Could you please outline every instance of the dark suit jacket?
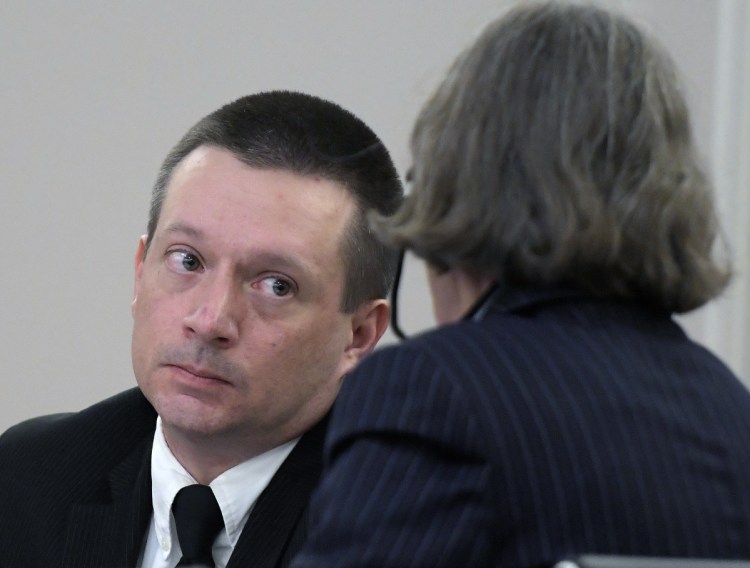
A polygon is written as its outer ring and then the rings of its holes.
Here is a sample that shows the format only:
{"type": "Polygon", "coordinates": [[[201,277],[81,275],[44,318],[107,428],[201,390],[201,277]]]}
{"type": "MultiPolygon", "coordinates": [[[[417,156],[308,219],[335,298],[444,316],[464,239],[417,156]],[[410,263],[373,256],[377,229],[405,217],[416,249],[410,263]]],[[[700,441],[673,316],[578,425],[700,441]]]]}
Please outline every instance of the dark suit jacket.
{"type": "MultiPolygon", "coordinates": [[[[151,494],[150,457],[156,414],[138,389],[132,389],[75,414],[57,415],[30,420],[8,430],[0,439],[0,568],[68,568],[136,566],[152,513],[151,494]]],[[[320,475],[325,424],[325,420],[304,435],[258,499],[232,556],[228,566],[285,567],[306,538],[308,499],[320,475]]]]}
{"type": "Polygon", "coordinates": [[[311,502],[311,537],[293,567],[422,567],[543,566],[578,552],[625,554],[750,558],[750,393],[716,357],[688,339],[670,317],[634,304],[592,298],[564,290],[517,290],[495,295],[476,319],[447,326],[369,356],[346,381],[335,406],[326,447],[326,464],[321,485],[311,502]]]}

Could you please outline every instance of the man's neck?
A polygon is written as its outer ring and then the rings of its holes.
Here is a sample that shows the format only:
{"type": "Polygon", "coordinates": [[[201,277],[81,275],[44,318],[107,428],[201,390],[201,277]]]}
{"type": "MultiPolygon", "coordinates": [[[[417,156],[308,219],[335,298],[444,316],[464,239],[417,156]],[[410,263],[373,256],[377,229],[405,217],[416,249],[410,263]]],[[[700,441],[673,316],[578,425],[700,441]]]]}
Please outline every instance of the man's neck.
{"type": "Polygon", "coordinates": [[[230,439],[224,434],[220,436],[186,436],[163,425],[163,431],[166,443],[174,456],[193,478],[201,484],[208,485],[218,476],[239,464],[265,452],[274,446],[266,447],[262,445],[254,444],[247,440],[239,442],[230,439]]]}

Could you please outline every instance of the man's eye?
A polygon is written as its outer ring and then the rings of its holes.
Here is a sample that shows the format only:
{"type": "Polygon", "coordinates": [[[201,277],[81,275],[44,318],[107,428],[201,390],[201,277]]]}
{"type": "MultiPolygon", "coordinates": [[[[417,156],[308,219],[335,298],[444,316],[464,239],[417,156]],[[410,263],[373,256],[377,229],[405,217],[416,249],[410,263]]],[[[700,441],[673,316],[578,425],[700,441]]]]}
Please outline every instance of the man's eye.
{"type": "Polygon", "coordinates": [[[287,280],[279,277],[270,277],[262,280],[261,283],[262,288],[273,295],[278,297],[282,297],[287,295],[294,290],[293,284],[287,280]]]}
{"type": "Polygon", "coordinates": [[[196,255],[186,251],[174,251],[169,253],[168,258],[168,262],[171,268],[179,272],[193,272],[199,270],[202,266],[200,259],[196,255]]]}

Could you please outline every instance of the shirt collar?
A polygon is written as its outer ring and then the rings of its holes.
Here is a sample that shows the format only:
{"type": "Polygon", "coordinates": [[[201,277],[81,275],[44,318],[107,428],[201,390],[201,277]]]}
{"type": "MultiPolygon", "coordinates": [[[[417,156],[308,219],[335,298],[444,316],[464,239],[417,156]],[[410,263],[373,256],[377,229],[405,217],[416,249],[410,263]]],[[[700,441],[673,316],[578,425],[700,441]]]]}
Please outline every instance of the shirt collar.
{"type": "MultiPolygon", "coordinates": [[[[225,472],[213,480],[210,484],[221,510],[225,525],[225,533],[233,549],[237,542],[256,500],[299,440],[297,438],[241,463],[225,472]]],[[[178,490],[197,482],[178,461],[168,447],[163,431],[161,418],[157,417],[151,460],[152,496],[155,529],[165,558],[169,556],[173,543],[177,542],[176,530],[171,513],[171,507],[178,490]]]]}
{"type": "Polygon", "coordinates": [[[236,546],[238,540],[255,502],[299,440],[296,438],[249,460],[241,463],[225,472],[212,481],[210,486],[213,490],[222,511],[225,523],[225,527],[232,547],[236,546]]]}

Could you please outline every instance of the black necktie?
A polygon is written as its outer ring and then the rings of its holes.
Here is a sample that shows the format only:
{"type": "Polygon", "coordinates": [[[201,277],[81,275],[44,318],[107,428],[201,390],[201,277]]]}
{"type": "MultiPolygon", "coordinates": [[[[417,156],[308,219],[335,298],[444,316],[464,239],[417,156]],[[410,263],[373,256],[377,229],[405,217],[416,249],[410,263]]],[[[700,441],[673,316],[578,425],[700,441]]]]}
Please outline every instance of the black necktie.
{"type": "Polygon", "coordinates": [[[176,495],[172,506],[172,510],[182,553],[182,557],[177,566],[207,566],[211,568],[215,566],[212,555],[212,543],[224,525],[220,508],[213,492],[209,486],[196,484],[182,488],[176,495]]]}

